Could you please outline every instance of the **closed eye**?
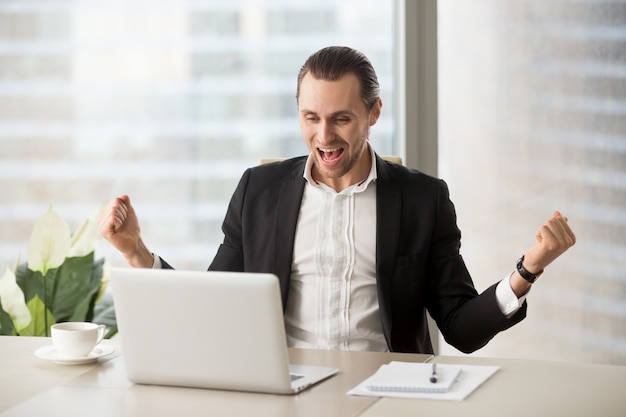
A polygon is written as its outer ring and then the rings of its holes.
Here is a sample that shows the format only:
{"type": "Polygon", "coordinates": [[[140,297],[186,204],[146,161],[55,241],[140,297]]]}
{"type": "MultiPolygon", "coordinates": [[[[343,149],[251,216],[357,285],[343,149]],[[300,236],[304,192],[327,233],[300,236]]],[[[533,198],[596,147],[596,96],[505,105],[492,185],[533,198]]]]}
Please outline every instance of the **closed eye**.
{"type": "Polygon", "coordinates": [[[302,119],[308,122],[315,122],[319,120],[319,116],[314,112],[310,111],[302,111],[301,114],[302,119]]]}

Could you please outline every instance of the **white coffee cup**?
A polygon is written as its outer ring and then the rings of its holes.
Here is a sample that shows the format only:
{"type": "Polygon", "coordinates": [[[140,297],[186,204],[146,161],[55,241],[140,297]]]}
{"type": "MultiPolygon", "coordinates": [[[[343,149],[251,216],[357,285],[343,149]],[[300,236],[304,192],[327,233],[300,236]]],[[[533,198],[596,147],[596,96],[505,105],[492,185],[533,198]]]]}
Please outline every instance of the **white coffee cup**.
{"type": "Polygon", "coordinates": [[[103,338],[106,332],[106,326],[88,322],[65,322],[56,324],[51,326],[51,335],[53,344],[59,356],[66,358],[77,358],[86,357],[103,338]]]}

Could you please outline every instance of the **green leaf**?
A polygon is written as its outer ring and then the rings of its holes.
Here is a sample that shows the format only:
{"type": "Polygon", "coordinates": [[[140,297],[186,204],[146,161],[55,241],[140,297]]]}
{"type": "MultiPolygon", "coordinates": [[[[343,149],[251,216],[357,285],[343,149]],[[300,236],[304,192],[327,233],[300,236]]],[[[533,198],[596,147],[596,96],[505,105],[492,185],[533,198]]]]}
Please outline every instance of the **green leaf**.
{"type": "MultiPolygon", "coordinates": [[[[46,285],[45,304],[52,313],[56,322],[73,321],[91,321],[94,315],[93,311],[97,301],[101,298],[108,282],[108,274],[104,272],[106,263],[104,258],[94,261],[94,254],[92,253],[83,257],[67,258],[61,267],[48,271],[45,280],[46,285]]],[[[17,282],[24,292],[26,299],[31,299],[36,296],[43,300],[44,296],[43,286],[44,279],[40,272],[34,272],[28,269],[24,262],[16,270],[17,282]]]]}
{"type": "MultiPolygon", "coordinates": [[[[35,272],[28,269],[27,263],[22,263],[17,266],[15,273],[16,277],[16,281],[24,293],[25,300],[29,300],[37,295],[43,300],[43,275],[39,272],[35,272]]],[[[53,275],[55,270],[47,272],[50,278],[53,275]]]]}
{"type": "Polygon", "coordinates": [[[31,314],[25,302],[24,294],[22,290],[17,284],[15,274],[7,267],[5,274],[0,279],[0,301],[2,308],[10,317],[13,323],[13,327],[18,333],[31,322],[31,314]]]}
{"type": "Polygon", "coordinates": [[[17,334],[14,329],[12,320],[10,316],[4,311],[2,307],[2,303],[0,301],[0,335],[11,335],[15,336],[17,334]]]}
{"type": "Polygon", "coordinates": [[[103,295],[103,296],[100,302],[94,307],[94,317],[92,321],[99,324],[103,324],[107,326],[107,333],[104,338],[110,338],[115,335],[118,331],[115,312],[112,295],[109,291],[103,295]]]}
{"type": "Polygon", "coordinates": [[[41,299],[37,296],[28,301],[27,305],[32,317],[32,319],[28,326],[18,333],[22,336],[46,336],[48,333],[48,328],[56,322],[51,312],[46,307],[41,299]],[[46,315],[47,317],[47,324],[46,321],[46,315]]]}
{"type": "Polygon", "coordinates": [[[49,210],[36,222],[27,249],[28,268],[34,271],[40,271],[45,276],[48,270],[59,267],[64,261],[69,251],[71,244],[71,233],[67,224],[50,206],[49,210]]]}
{"type": "Polygon", "coordinates": [[[82,257],[67,258],[63,265],[58,269],[54,281],[53,298],[47,299],[47,303],[57,321],[91,321],[93,314],[93,309],[101,284],[103,259],[94,262],[94,252],[82,257]]]}

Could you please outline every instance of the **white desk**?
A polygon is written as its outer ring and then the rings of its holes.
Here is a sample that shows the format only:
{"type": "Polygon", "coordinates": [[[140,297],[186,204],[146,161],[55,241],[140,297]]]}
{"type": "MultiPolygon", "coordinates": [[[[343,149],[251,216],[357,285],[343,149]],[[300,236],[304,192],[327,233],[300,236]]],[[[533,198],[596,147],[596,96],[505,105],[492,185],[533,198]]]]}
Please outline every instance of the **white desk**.
{"type": "Polygon", "coordinates": [[[420,362],[428,359],[431,355],[390,354],[369,352],[350,352],[290,349],[290,362],[335,367],[341,370],[338,374],[296,395],[276,395],[141,385],[132,384],[126,378],[122,356],[101,363],[75,366],[54,364],[35,357],[33,352],[39,347],[51,344],[50,338],[0,337],[0,352],[2,375],[0,379],[0,408],[1,416],[34,416],[93,417],[144,416],[149,417],[168,416],[265,416],[269,417],[296,416],[355,416],[378,400],[374,398],[347,396],[346,392],[374,372],[383,363],[393,360],[414,361],[420,362]]]}
{"type": "Polygon", "coordinates": [[[382,364],[392,360],[420,362],[429,359],[429,355],[418,355],[387,353],[326,351],[290,349],[291,362],[338,367],[341,373],[297,395],[289,396],[230,392],[226,391],[135,385],[127,381],[123,362],[118,346],[112,359],[99,363],[74,366],[59,365],[36,358],[33,351],[51,343],[50,339],[0,336],[0,416],[118,417],[123,416],[253,416],[324,416],[398,417],[422,415],[445,416],[480,416],[613,417],[626,417],[626,367],[558,362],[462,357],[436,357],[437,363],[499,365],[501,370],[464,401],[410,400],[349,396],[345,393],[371,374],[382,364]]]}
{"type": "Polygon", "coordinates": [[[407,400],[383,398],[362,413],[360,417],[400,417],[421,415],[428,416],[535,417],[626,417],[626,366],[599,365],[565,362],[463,357],[437,357],[434,362],[474,365],[499,365],[501,369],[467,398],[460,402],[429,400],[407,400]]]}

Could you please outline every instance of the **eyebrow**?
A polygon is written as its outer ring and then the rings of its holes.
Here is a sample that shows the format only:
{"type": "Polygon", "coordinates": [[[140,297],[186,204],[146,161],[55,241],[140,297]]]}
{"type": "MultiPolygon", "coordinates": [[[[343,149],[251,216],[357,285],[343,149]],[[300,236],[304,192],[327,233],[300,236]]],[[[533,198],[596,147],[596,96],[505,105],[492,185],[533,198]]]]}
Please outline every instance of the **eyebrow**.
{"type": "MultiPolygon", "coordinates": [[[[348,115],[352,116],[356,115],[356,113],[349,110],[340,110],[330,114],[330,118],[331,118],[344,115],[348,115]]],[[[304,109],[300,111],[301,116],[302,115],[318,115],[318,113],[314,111],[306,109],[304,109]]]]}

